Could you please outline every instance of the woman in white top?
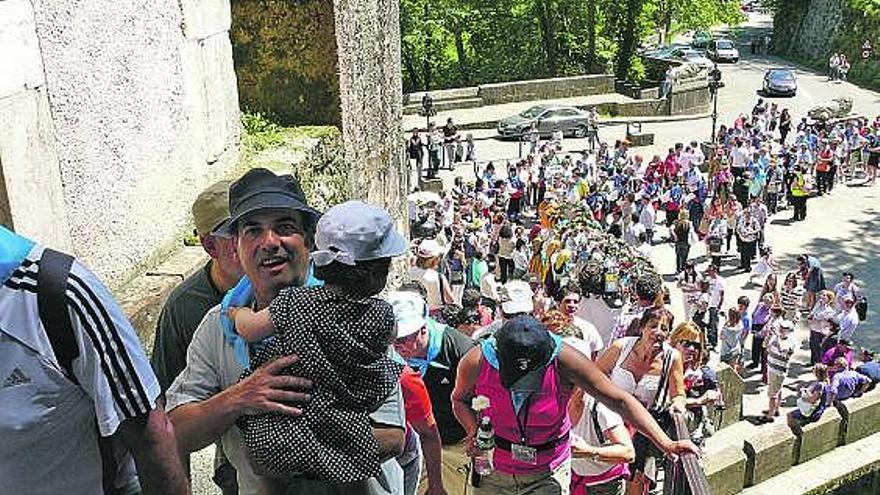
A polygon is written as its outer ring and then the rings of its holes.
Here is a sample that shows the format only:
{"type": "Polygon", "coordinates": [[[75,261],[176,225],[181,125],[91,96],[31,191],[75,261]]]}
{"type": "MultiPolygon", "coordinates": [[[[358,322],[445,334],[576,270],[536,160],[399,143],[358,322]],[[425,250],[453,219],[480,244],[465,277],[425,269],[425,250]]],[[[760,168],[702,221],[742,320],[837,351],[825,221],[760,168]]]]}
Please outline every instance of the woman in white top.
{"type": "Polygon", "coordinates": [[[439,271],[440,260],[445,250],[435,240],[429,239],[421,242],[418,247],[416,260],[414,265],[410,267],[409,274],[411,280],[417,282],[425,288],[427,295],[426,299],[430,308],[435,309],[454,302],[454,297],[448,280],[439,271]]]}
{"type": "Polygon", "coordinates": [[[569,412],[573,425],[572,432],[572,476],[570,488],[570,495],[604,494],[609,495],[624,495],[625,481],[629,474],[628,464],[635,459],[635,451],[630,436],[623,419],[580,389],[576,389],[569,404],[569,412]]]}
{"type": "MultiPolygon", "coordinates": [[[[664,410],[683,413],[686,409],[686,399],[683,375],[682,355],[666,342],[674,319],[669,311],[661,307],[652,307],[645,310],[639,321],[640,336],[622,338],[615,341],[596,362],[597,366],[609,375],[614,384],[633,395],[647,408],[662,418],[664,410]]],[[[630,467],[633,477],[627,488],[627,493],[643,493],[646,485],[652,485],[656,480],[655,460],[657,453],[652,451],[645,438],[637,434],[633,441],[637,457],[630,467]]]]}

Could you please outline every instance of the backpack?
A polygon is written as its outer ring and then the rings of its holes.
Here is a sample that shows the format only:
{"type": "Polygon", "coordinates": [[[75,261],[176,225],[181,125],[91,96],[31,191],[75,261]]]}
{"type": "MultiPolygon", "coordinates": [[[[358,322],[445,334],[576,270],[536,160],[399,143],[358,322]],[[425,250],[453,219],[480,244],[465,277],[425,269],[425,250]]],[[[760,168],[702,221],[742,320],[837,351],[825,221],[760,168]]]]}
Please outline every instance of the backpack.
{"type": "MultiPolygon", "coordinates": [[[[37,277],[37,299],[39,316],[56,358],[66,378],[75,384],[80,385],[72,369],[72,362],[80,355],[72,323],[69,318],[68,305],[66,294],[68,279],[73,261],[72,256],[45,247],[40,262],[37,277]]],[[[98,445],[102,463],[102,482],[105,494],[109,495],[114,493],[114,485],[117,469],[111,437],[103,437],[98,433],[98,445]]],[[[95,428],[98,429],[96,418],[95,428]]]]}
{"type": "Polygon", "coordinates": [[[868,303],[866,296],[860,296],[855,304],[855,308],[858,315],[859,321],[862,322],[867,319],[868,303]]]}

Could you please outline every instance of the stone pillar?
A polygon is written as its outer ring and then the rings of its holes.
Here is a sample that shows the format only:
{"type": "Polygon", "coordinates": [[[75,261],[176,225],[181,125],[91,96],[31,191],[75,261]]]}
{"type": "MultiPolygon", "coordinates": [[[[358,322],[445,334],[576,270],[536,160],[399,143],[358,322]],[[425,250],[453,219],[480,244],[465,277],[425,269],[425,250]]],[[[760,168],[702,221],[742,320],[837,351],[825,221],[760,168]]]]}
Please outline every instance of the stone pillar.
{"type": "Polygon", "coordinates": [[[0,59],[0,171],[0,223],[45,244],[64,250],[70,250],[70,241],[58,159],[55,150],[56,141],[46,88],[43,64],[36,32],[34,11],[30,0],[7,0],[0,3],[0,53],[4,54],[0,59]]]}
{"type": "Polygon", "coordinates": [[[403,227],[406,223],[405,197],[407,189],[407,177],[401,129],[402,109],[402,93],[399,16],[399,0],[334,0],[339,64],[343,138],[345,160],[349,167],[353,196],[386,207],[403,227]]]}

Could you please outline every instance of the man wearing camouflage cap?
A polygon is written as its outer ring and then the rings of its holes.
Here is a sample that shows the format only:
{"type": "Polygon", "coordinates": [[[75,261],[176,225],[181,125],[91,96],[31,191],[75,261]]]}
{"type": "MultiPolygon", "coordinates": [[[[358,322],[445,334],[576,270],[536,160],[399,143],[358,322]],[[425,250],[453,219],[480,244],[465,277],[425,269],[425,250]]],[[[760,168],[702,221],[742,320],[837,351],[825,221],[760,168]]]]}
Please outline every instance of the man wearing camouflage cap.
{"type": "Polygon", "coordinates": [[[231,237],[214,233],[214,229],[229,220],[228,193],[230,181],[222,181],[212,184],[199,194],[192,206],[192,213],[199,242],[210,258],[204,266],[185,280],[172,291],[165,303],[158,319],[151,363],[164,392],[186,365],[186,352],[196,328],[208,310],[221,302],[224,294],[238,282],[242,275],[241,267],[235,256],[235,243],[231,237]]]}

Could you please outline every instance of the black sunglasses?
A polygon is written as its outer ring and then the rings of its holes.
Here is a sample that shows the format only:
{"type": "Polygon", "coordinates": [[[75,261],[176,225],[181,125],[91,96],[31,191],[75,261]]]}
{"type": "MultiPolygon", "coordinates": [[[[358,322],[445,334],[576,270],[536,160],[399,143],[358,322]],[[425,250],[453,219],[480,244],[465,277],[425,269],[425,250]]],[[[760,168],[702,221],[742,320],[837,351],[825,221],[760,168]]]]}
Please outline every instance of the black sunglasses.
{"type": "Polygon", "coordinates": [[[697,350],[701,350],[703,345],[699,342],[694,341],[690,340],[684,340],[680,342],[683,347],[686,348],[693,348],[697,350]]]}

